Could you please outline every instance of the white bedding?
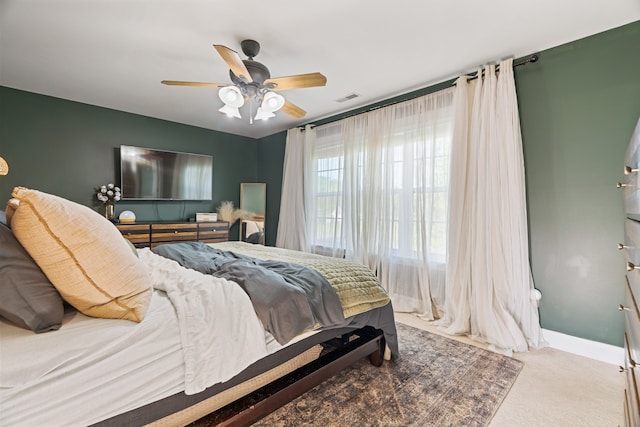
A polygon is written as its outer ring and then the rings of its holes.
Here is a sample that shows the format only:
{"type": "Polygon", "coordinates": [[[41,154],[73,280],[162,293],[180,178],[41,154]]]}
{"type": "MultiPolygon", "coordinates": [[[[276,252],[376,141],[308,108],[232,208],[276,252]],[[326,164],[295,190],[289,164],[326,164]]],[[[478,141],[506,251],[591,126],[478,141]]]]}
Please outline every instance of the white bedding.
{"type": "Polygon", "coordinates": [[[181,267],[178,263],[158,255],[146,248],[139,251],[140,257],[150,269],[154,288],[165,291],[176,309],[185,361],[185,393],[194,394],[214,384],[230,379],[252,363],[268,354],[265,338],[265,332],[260,321],[256,315],[248,295],[237,285],[224,279],[218,278],[181,267]]]}
{"type": "Polygon", "coordinates": [[[174,262],[154,254],[148,249],[140,249],[139,256],[149,267],[155,291],[148,311],[142,323],[120,320],[91,318],[76,312],[68,314],[60,330],[37,335],[0,319],[0,426],[70,426],[91,424],[179,392],[196,393],[213,384],[227,380],[258,359],[281,348],[264,330],[255,313],[248,297],[240,287],[230,282],[185,269],[174,262]]]}

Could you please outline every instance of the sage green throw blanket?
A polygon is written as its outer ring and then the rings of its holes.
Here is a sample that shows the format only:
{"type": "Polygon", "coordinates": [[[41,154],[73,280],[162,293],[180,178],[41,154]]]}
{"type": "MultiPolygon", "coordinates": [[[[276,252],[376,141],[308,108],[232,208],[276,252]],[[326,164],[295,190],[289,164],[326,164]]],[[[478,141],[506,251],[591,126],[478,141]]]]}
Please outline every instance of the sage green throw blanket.
{"type": "Polygon", "coordinates": [[[384,306],[389,303],[390,299],[376,277],[368,267],[347,260],[273,247],[251,244],[243,242],[222,242],[208,245],[224,251],[230,251],[260,259],[282,261],[297,264],[314,269],[323,275],[337,292],[342,306],[345,318],[366,312],[372,309],[384,306]]]}

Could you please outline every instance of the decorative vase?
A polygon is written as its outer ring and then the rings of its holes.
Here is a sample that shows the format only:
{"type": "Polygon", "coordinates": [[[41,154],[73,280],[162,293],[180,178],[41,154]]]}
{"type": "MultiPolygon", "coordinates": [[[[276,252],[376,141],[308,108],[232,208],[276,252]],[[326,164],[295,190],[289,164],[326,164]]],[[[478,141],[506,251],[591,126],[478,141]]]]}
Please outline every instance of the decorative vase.
{"type": "Polygon", "coordinates": [[[105,203],[105,217],[109,220],[113,220],[113,219],[115,215],[115,207],[113,203],[109,202],[105,203]]]}

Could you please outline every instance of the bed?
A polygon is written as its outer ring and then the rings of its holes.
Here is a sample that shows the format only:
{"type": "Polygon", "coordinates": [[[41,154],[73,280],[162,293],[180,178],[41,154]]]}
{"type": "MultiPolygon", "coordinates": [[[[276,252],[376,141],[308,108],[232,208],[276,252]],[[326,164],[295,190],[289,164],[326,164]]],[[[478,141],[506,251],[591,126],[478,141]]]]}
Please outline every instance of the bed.
{"type": "MultiPolygon", "coordinates": [[[[131,248],[108,221],[89,209],[57,197],[29,189],[16,189],[13,196],[20,202],[8,210],[12,229],[0,223],[0,294],[0,425],[185,425],[215,410],[220,422],[239,425],[249,424],[361,357],[370,355],[373,363],[380,364],[386,348],[387,357],[398,357],[397,339],[391,303],[370,270],[347,261],[240,242],[212,244],[174,244],[142,249],[131,248]],[[279,320],[268,306],[280,302],[267,299],[263,309],[254,306],[255,293],[264,291],[246,277],[229,276],[229,270],[197,272],[198,266],[183,266],[180,257],[189,262],[203,254],[220,256],[239,273],[250,267],[262,269],[257,283],[266,283],[262,274],[278,282],[277,268],[301,268],[321,275],[335,292],[339,305],[339,314],[334,306],[313,310],[311,317],[292,313],[279,320]],[[32,287],[36,281],[51,285],[61,298],[61,307],[48,307],[34,324],[33,313],[26,315],[13,308],[21,304],[16,294],[32,287]],[[20,264],[19,275],[11,269],[20,264]]],[[[326,302],[335,297],[325,290],[312,297],[326,302]]],[[[286,300],[276,311],[285,311],[285,305],[296,305],[286,300]]]]}

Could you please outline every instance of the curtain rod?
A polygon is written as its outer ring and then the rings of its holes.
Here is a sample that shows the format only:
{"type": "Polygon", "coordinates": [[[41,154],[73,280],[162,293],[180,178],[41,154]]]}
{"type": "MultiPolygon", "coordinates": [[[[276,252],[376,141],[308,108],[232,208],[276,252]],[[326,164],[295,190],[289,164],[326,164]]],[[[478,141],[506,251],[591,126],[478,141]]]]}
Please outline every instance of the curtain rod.
{"type": "MultiPolygon", "coordinates": [[[[337,119],[328,121],[321,124],[327,124],[335,121],[340,120],[361,114],[366,113],[382,108],[403,102],[417,98],[426,94],[421,92],[409,97],[392,101],[381,105],[373,106],[363,111],[355,112],[351,114],[348,114],[337,119]]],[[[513,64],[513,68],[528,64],[529,63],[536,63],[539,59],[539,55],[533,54],[527,58],[517,62],[513,64]]],[[[470,81],[478,78],[479,75],[468,77],[468,81],[470,81]]],[[[304,131],[306,125],[302,125],[297,127],[303,131],[304,131]]],[[[312,127],[318,126],[318,125],[311,123],[307,123],[312,127]]],[[[495,68],[499,71],[499,65],[495,68]]],[[[484,75],[484,70],[482,74],[484,75]]],[[[417,92],[422,90],[418,90],[417,92]]]]}
{"type": "MultiPolygon", "coordinates": [[[[529,57],[513,64],[513,68],[531,63],[537,62],[539,58],[538,54],[534,54],[529,57]]],[[[477,73],[475,76],[472,76],[467,79],[467,81],[476,80],[479,76],[477,73]]],[[[496,71],[499,71],[499,66],[500,65],[496,66],[496,71]]],[[[484,70],[483,70],[481,75],[484,76],[484,70]]]]}

